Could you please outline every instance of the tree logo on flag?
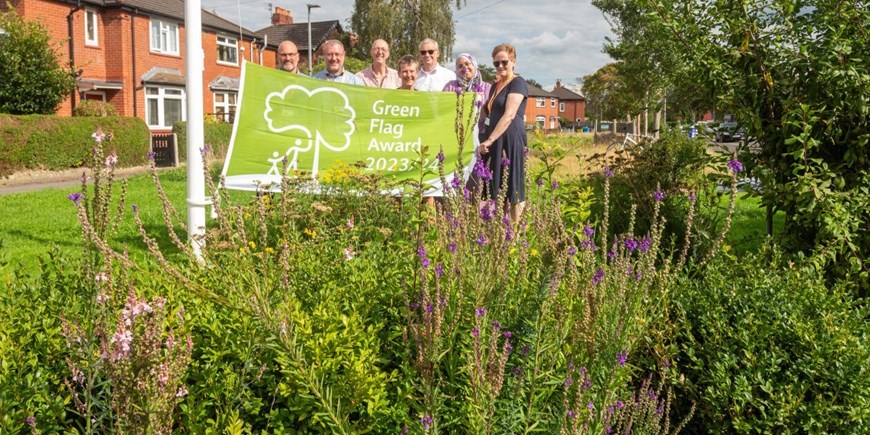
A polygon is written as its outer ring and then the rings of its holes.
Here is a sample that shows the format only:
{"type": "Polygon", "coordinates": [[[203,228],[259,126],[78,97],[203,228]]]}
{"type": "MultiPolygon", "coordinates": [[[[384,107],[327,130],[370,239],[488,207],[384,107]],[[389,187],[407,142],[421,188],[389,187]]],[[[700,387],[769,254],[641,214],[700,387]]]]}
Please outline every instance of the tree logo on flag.
{"type": "Polygon", "coordinates": [[[283,134],[291,140],[286,151],[276,150],[272,152],[272,156],[266,159],[271,165],[268,175],[281,175],[277,164],[288,158],[287,169],[298,170],[300,154],[313,152],[312,176],[317,176],[320,146],[324,146],[335,152],[345,151],[350,145],[350,139],[355,130],[354,122],[356,114],[345,94],[340,89],[324,87],[310,91],[301,85],[289,85],[280,92],[272,92],[266,98],[264,116],[270,131],[283,134]]]}

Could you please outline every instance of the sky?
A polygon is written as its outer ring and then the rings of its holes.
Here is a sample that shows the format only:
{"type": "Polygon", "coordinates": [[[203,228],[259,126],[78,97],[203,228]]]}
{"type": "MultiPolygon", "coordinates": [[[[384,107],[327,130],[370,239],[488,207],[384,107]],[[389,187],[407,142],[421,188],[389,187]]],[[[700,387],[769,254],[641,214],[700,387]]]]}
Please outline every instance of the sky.
{"type": "MultiPolygon", "coordinates": [[[[461,9],[453,9],[456,23],[456,38],[452,53],[470,52],[481,62],[490,63],[492,48],[502,42],[510,43],[517,48],[517,65],[515,71],[542,84],[545,89],[551,89],[557,79],[566,84],[577,84],[579,77],[593,73],[612,59],[601,51],[606,37],[613,36],[609,25],[600,11],[587,0],[467,0],[461,9]]],[[[201,0],[202,8],[213,12],[250,30],[258,30],[271,24],[271,11],[274,6],[291,10],[296,23],[307,23],[307,2],[282,0],[201,0]]],[[[309,0],[322,6],[311,10],[311,22],[338,20],[346,31],[350,29],[349,21],[353,12],[354,0],[309,0]]],[[[394,57],[401,57],[400,53],[390,53],[394,57]]]]}

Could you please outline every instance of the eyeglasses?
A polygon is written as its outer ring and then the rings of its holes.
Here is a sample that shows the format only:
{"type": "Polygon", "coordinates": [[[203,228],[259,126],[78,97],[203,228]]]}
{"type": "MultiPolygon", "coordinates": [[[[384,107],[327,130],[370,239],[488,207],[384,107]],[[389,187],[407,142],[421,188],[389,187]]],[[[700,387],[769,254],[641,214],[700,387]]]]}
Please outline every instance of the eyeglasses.
{"type": "Polygon", "coordinates": [[[433,54],[437,51],[435,50],[420,50],[420,55],[435,55],[433,54]]]}
{"type": "Polygon", "coordinates": [[[295,56],[299,54],[298,52],[294,53],[279,53],[279,55],[283,57],[288,56],[293,57],[291,56],[295,56]]]}
{"type": "Polygon", "coordinates": [[[508,65],[509,61],[507,60],[503,60],[501,61],[493,61],[493,66],[496,68],[502,67],[506,67],[508,65]]]}

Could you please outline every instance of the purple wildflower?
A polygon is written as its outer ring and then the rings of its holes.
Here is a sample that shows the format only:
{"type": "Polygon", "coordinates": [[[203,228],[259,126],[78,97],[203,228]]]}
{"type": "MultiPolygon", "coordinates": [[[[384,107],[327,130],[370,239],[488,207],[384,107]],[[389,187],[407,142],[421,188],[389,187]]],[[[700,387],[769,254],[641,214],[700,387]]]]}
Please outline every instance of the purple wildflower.
{"type": "Polygon", "coordinates": [[[487,203],[482,207],[481,208],[479,213],[482,220],[486,222],[490,222],[492,220],[494,211],[492,207],[487,203]]]}
{"type": "Polygon", "coordinates": [[[457,250],[457,245],[455,242],[451,242],[448,246],[448,251],[452,253],[455,253],[457,250]]]}
{"type": "Polygon", "coordinates": [[[606,255],[608,259],[613,259],[616,255],[616,248],[615,246],[609,251],[608,251],[606,255]]]}
{"type": "Polygon", "coordinates": [[[594,410],[595,407],[593,402],[589,401],[587,405],[587,409],[591,411],[594,410]]]}
{"type": "Polygon", "coordinates": [[[573,378],[569,375],[564,382],[564,387],[566,388],[570,387],[573,383],[573,378]]]}
{"type": "Polygon", "coordinates": [[[664,411],[663,406],[664,405],[660,405],[660,406],[656,408],[655,413],[658,415],[662,415],[664,411]]]}
{"type": "Polygon", "coordinates": [[[510,331],[505,331],[504,330],[503,335],[506,339],[510,339],[512,336],[512,332],[510,331]]]}
{"type": "Polygon", "coordinates": [[[609,166],[605,166],[603,170],[604,176],[607,178],[609,178],[613,176],[614,174],[613,172],[609,166]]]}
{"type": "Polygon", "coordinates": [[[633,252],[634,250],[638,248],[638,242],[633,238],[629,238],[624,241],[625,248],[629,251],[629,253],[633,252]]]}
{"type": "Polygon", "coordinates": [[[83,194],[79,192],[75,192],[68,195],[68,199],[72,201],[75,205],[79,205],[80,202],[83,198],[83,194]]]}
{"type": "Polygon", "coordinates": [[[645,253],[650,249],[651,245],[651,239],[648,237],[644,237],[640,242],[638,248],[641,252],[645,253]]]}
{"type": "Polygon", "coordinates": [[[483,234],[481,233],[476,241],[476,243],[480,246],[481,246],[485,245],[488,241],[487,237],[483,234]]]}
{"type": "Polygon", "coordinates": [[[530,351],[530,346],[526,345],[520,349],[520,354],[524,356],[528,354],[530,351]]]}
{"type": "Polygon", "coordinates": [[[543,186],[544,184],[544,180],[540,178],[536,180],[536,184],[539,188],[543,186]]]}
{"type": "Polygon", "coordinates": [[[575,415],[574,414],[573,410],[568,410],[566,414],[568,417],[573,419],[575,415]]]}
{"type": "Polygon", "coordinates": [[[493,329],[498,330],[499,330],[503,327],[502,326],[499,321],[493,321],[492,324],[493,329]]]}
{"type": "Polygon", "coordinates": [[[476,338],[479,337],[479,329],[475,327],[475,328],[472,329],[471,334],[473,336],[476,338]]]}
{"type": "Polygon", "coordinates": [[[593,277],[592,280],[593,285],[595,285],[599,283],[604,277],[605,276],[605,272],[603,268],[599,268],[598,270],[593,277]]]}
{"type": "Polygon", "coordinates": [[[655,201],[659,202],[663,200],[665,196],[665,194],[661,191],[657,189],[653,194],[655,201]]]}
{"type": "Polygon", "coordinates": [[[507,167],[510,165],[511,161],[508,157],[503,157],[502,160],[502,166],[507,167]]]}
{"type": "Polygon", "coordinates": [[[34,426],[36,421],[35,417],[31,416],[25,419],[25,423],[32,426],[33,424],[34,426]]]}
{"type": "Polygon", "coordinates": [[[732,170],[733,173],[736,174],[743,171],[743,165],[740,161],[736,159],[732,159],[732,160],[728,162],[727,167],[732,170]]]}
{"type": "Polygon", "coordinates": [[[624,367],[627,360],[627,352],[625,351],[621,351],[623,352],[618,353],[616,357],[618,365],[621,367],[624,367]]]}
{"type": "Polygon", "coordinates": [[[471,197],[471,192],[468,188],[464,188],[463,191],[463,195],[466,202],[469,202],[471,197]]]}
{"type": "Polygon", "coordinates": [[[587,238],[592,238],[593,234],[594,236],[595,231],[593,227],[588,224],[584,226],[583,233],[587,238]]]}
{"type": "Polygon", "coordinates": [[[477,317],[481,317],[487,314],[487,309],[484,307],[480,307],[475,310],[475,314],[477,317]]]}
{"type": "Polygon", "coordinates": [[[456,174],[454,174],[454,176],[451,180],[451,186],[453,189],[457,189],[462,186],[461,185],[461,178],[456,174]]]}
{"type": "Polygon", "coordinates": [[[210,146],[206,145],[201,149],[201,153],[204,155],[211,153],[212,149],[210,146]]]}
{"type": "Polygon", "coordinates": [[[477,176],[484,181],[488,181],[492,180],[492,174],[488,167],[484,164],[482,160],[479,160],[475,165],[474,171],[476,176],[477,176]]]}
{"type": "Polygon", "coordinates": [[[518,366],[513,369],[513,374],[517,376],[518,376],[521,374],[522,370],[523,369],[519,366],[518,366]]]}
{"type": "Polygon", "coordinates": [[[440,152],[436,155],[436,159],[439,163],[443,163],[445,160],[445,156],[443,152],[444,151],[438,151],[440,152]]]}
{"type": "Polygon", "coordinates": [[[134,204],[132,204],[131,207],[134,213],[137,213],[139,208],[138,209],[138,205],[134,204]]]}
{"type": "Polygon", "coordinates": [[[622,409],[620,408],[624,408],[624,402],[623,402],[619,400],[616,402],[615,403],[616,407],[622,409]]]}
{"type": "Polygon", "coordinates": [[[559,188],[559,184],[558,181],[553,181],[552,185],[552,189],[555,190],[559,188]]]}
{"type": "Polygon", "coordinates": [[[431,303],[426,305],[425,310],[426,313],[432,313],[434,309],[433,305],[431,303]]]}
{"type": "Polygon", "coordinates": [[[574,256],[577,252],[577,250],[575,246],[571,246],[568,250],[569,257],[570,256],[574,256]]]}
{"type": "Polygon", "coordinates": [[[428,415],[424,415],[420,420],[423,427],[424,431],[429,429],[429,428],[433,423],[433,419],[432,417],[428,415]]]}
{"type": "Polygon", "coordinates": [[[148,161],[154,161],[156,156],[156,153],[152,151],[149,151],[146,155],[148,161]]]}
{"type": "Polygon", "coordinates": [[[444,273],[444,267],[442,263],[438,263],[435,267],[435,271],[436,277],[440,278],[444,273]]]}
{"type": "Polygon", "coordinates": [[[430,264],[430,260],[427,257],[427,253],[422,243],[418,249],[417,254],[421,261],[422,267],[426,270],[430,264]]]}
{"type": "Polygon", "coordinates": [[[695,191],[693,191],[689,193],[689,197],[688,195],[690,201],[693,202],[696,200],[696,196],[694,192],[695,191]]]}

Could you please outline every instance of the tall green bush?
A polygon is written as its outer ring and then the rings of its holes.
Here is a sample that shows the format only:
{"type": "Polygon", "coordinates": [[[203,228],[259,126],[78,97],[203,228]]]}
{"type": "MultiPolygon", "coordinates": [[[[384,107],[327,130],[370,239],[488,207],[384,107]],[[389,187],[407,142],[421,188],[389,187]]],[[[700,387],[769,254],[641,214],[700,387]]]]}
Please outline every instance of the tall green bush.
{"type": "Polygon", "coordinates": [[[698,417],[690,431],[698,433],[870,433],[870,326],[867,306],[853,302],[844,286],[827,286],[823,277],[804,264],[795,264],[783,259],[773,247],[766,252],[752,254],[740,259],[723,256],[693,277],[682,277],[674,290],[673,310],[678,353],[673,362],[686,377],[684,396],[698,401],[698,417]]]}
{"type": "Polygon", "coordinates": [[[13,10],[0,13],[0,29],[4,29],[4,34],[0,34],[0,113],[17,114],[52,114],[59,104],[73,91],[75,84],[72,68],[61,67],[49,34],[39,21],[26,21],[13,10]]]}
{"type": "MultiPolygon", "coordinates": [[[[223,158],[226,154],[232,134],[233,124],[229,123],[208,121],[204,123],[204,145],[210,147],[212,151],[212,155],[218,158],[223,158]]],[[[179,161],[186,161],[187,157],[187,126],[185,121],[178,121],[173,126],[173,131],[177,136],[179,154],[179,161]]]]}

